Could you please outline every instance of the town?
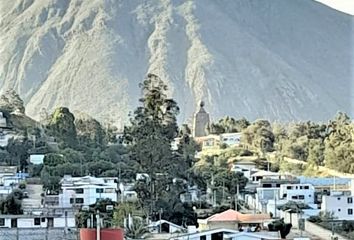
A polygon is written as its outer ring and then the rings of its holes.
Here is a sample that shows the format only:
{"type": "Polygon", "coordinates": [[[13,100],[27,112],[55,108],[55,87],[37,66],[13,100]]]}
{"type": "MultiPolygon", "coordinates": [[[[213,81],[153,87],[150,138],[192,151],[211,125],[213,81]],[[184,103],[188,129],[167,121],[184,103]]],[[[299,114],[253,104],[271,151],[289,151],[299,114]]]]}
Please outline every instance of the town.
{"type": "MultiPolygon", "coordinates": [[[[175,104],[163,95],[163,84],[156,75],[149,75],[144,82],[145,94],[142,101],[143,107],[138,109],[129,129],[122,131],[111,131],[107,149],[124,152],[118,154],[121,159],[115,163],[108,161],[86,163],[84,158],[72,149],[68,150],[72,140],[66,135],[73,126],[66,126],[72,114],[65,108],[61,108],[52,114],[52,119],[47,121],[46,134],[43,126],[34,134],[21,135],[15,126],[26,117],[18,104],[22,100],[12,91],[1,97],[8,100],[0,106],[0,145],[2,150],[0,172],[0,239],[38,239],[39,235],[46,239],[94,239],[98,236],[102,239],[204,239],[208,240],[231,239],[351,239],[354,223],[353,209],[354,185],[354,175],[331,170],[324,166],[310,167],[310,163],[292,159],[296,163],[286,162],[280,167],[273,147],[265,137],[256,146],[258,139],[246,140],[252,127],[262,126],[254,133],[260,132],[266,137],[269,133],[263,119],[253,124],[244,119],[237,120],[226,118],[217,123],[211,121],[204,102],[200,102],[193,117],[191,126],[183,124],[177,137],[164,129],[155,140],[140,127],[139,116],[146,114],[152,119],[160,119],[160,108],[154,107],[161,102],[171,104],[164,113],[163,117],[175,124],[174,112],[178,110],[175,104]],[[131,148],[129,158],[137,158],[135,164],[141,164],[135,171],[125,165],[126,148],[131,148]],[[31,140],[25,154],[21,154],[23,145],[28,144],[27,138],[31,140]],[[314,173],[303,175],[307,168],[314,173]],[[148,158],[149,162],[141,162],[143,156],[148,158]],[[16,162],[12,160],[11,155],[18,157],[16,162]],[[316,170],[326,176],[315,175],[316,170]],[[53,118],[58,121],[54,128],[53,118]],[[145,146],[134,149],[139,144],[145,146]],[[53,129],[59,130],[56,134],[53,129]],[[329,171],[323,174],[324,169],[329,171]]],[[[81,122],[75,120],[77,136],[79,136],[81,122]]],[[[162,124],[176,130],[176,125],[162,124]]],[[[98,159],[106,159],[102,151],[98,159]]],[[[117,158],[112,151],[109,156],[117,158]]],[[[343,114],[336,119],[343,119],[343,114]]],[[[89,128],[88,133],[93,134],[89,128]]]]}

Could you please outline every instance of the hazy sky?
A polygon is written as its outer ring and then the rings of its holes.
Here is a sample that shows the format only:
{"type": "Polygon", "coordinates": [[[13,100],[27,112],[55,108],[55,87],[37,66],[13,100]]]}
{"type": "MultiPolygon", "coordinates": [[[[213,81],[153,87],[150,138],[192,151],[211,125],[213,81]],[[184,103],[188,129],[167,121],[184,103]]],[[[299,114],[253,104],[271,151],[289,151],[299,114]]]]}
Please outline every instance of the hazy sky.
{"type": "Polygon", "coordinates": [[[318,0],[316,1],[321,2],[331,7],[340,11],[345,12],[349,14],[354,15],[354,0],[318,0]]]}

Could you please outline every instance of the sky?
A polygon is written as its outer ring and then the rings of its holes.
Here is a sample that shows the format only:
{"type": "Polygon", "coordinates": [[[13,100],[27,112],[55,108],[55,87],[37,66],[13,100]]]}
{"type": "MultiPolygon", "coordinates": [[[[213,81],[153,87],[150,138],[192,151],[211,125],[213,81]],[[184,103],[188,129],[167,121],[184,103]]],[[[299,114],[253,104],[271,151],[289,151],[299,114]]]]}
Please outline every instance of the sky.
{"type": "Polygon", "coordinates": [[[315,0],[317,1],[327,5],[333,8],[346,13],[350,14],[354,16],[354,0],[315,0]]]}

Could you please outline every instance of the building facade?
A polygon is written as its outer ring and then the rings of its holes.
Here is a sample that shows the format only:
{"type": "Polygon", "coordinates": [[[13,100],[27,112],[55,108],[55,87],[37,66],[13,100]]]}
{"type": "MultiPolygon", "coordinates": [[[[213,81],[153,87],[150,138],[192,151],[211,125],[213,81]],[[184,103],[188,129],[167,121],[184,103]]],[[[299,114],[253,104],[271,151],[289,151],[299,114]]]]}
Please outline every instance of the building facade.
{"type": "Polygon", "coordinates": [[[95,203],[101,199],[110,199],[113,201],[118,201],[118,183],[117,185],[118,178],[97,178],[89,176],[81,177],[72,177],[67,175],[60,181],[62,193],[58,195],[58,200],[59,206],[65,208],[77,206],[88,206],[95,203]]]}
{"type": "Polygon", "coordinates": [[[321,211],[333,213],[333,217],[334,217],[339,220],[354,220],[354,206],[353,202],[354,196],[350,195],[346,195],[341,193],[333,193],[332,195],[328,196],[322,196],[322,198],[321,211]]]}

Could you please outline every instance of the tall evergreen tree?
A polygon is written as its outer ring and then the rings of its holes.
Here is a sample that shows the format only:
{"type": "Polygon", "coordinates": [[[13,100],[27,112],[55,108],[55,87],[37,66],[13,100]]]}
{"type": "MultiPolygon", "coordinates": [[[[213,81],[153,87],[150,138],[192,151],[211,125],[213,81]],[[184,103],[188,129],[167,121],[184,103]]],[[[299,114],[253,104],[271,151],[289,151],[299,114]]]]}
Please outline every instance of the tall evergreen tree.
{"type": "MultiPolygon", "coordinates": [[[[167,87],[159,77],[150,73],[140,86],[142,93],[142,98],[139,100],[141,104],[135,111],[130,120],[130,126],[125,127],[123,139],[125,143],[129,145],[130,149],[130,158],[134,164],[138,173],[147,173],[150,179],[149,186],[141,191],[142,195],[151,199],[144,199],[144,202],[151,202],[157,198],[157,193],[161,194],[163,191],[158,191],[168,188],[166,178],[170,179],[174,177],[176,173],[174,171],[175,167],[178,163],[176,162],[171,149],[171,142],[177,136],[178,132],[176,117],[179,112],[179,108],[174,100],[167,97],[166,93],[167,87]]],[[[138,188],[141,189],[141,184],[138,188]]]]}

